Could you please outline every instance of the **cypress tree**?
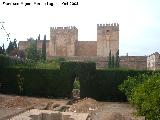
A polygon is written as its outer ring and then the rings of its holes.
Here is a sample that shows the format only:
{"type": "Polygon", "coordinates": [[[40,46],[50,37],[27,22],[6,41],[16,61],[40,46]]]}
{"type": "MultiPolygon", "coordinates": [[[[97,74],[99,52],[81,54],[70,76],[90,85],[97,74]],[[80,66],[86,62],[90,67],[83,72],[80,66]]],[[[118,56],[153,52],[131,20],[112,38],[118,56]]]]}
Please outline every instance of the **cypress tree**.
{"type": "Polygon", "coordinates": [[[117,50],[116,54],[115,67],[118,68],[119,68],[119,50],[117,50]]]}
{"type": "Polygon", "coordinates": [[[38,39],[35,40],[36,43],[35,44],[36,50],[35,48],[36,61],[38,61],[40,57],[40,54],[39,56],[37,45],[38,47],[38,42],[40,39],[40,33],[38,36],[38,39]]]}
{"type": "Polygon", "coordinates": [[[40,33],[38,36],[38,40],[40,40],[40,33]]]}
{"type": "Polygon", "coordinates": [[[42,59],[45,60],[46,60],[46,35],[44,35],[44,39],[42,45],[42,59]]]}
{"type": "Polygon", "coordinates": [[[1,46],[0,47],[0,54],[3,54],[3,50],[1,46]]]}
{"type": "Polygon", "coordinates": [[[113,54],[111,61],[111,68],[114,68],[115,67],[115,63],[114,56],[113,54]]]}
{"type": "Polygon", "coordinates": [[[5,50],[4,45],[3,43],[2,50],[4,56],[5,54],[5,50]]]}
{"type": "Polygon", "coordinates": [[[108,64],[108,68],[111,68],[111,51],[110,49],[109,55],[108,64]]]}

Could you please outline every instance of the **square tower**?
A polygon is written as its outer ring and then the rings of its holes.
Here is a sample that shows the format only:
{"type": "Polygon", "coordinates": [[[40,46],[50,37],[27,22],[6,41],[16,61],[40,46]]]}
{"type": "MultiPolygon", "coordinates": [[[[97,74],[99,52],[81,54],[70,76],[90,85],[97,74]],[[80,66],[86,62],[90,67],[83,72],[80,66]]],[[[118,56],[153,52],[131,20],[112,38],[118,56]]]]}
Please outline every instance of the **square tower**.
{"type": "Polygon", "coordinates": [[[55,56],[75,56],[76,52],[76,46],[78,39],[78,30],[77,28],[73,26],[74,27],[51,27],[50,30],[50,36],[49,51],[49,55],[50,57],[55,56]]]}
{"type": "Polygon", "coordinates": [[[100,57],[108,57],[109,55],[110,50],[112,55],[113,55],[117,54],[116,53],[119,49],[119,24],[115,23],[113,24],[97,24],[97,56],[100,57]]]}

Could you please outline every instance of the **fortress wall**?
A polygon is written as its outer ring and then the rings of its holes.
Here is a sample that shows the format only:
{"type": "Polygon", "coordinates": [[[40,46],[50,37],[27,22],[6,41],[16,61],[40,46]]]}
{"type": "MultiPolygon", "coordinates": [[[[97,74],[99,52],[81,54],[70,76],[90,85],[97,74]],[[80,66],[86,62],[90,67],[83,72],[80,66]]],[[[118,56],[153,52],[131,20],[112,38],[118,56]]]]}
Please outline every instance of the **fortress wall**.
{"type": "MultiPolygon", "coordinates": [[[[19,50],[23,50],[23,51],[28,48],[26,47],[29,47],[29,43],[30,45],[29,41],[19,41],[18,45],[19,49],[19,50]]],[[[42,49],[42,46],[43,40],[37,40],[37,47],[38,49],[42,49]]],[[[49,40],[47,40],[46,43],[46,53],[48,56],[49,52],[49,40]]]]}
{"type": "MultiPolygon", "coordinates": [[[[147,56],[120,56],[120,67],[126,69],[142,70],[146,70],[147,68],[147,56]]],[[[102,69],[107,68],[108,66],[108,58],[106,57],[100,57],[94,56],[90,57],[88,56],[89,57],[85,56],[74,56],[72,57],[63,57],[68,61],[89,61],[96,62],[96,67],[102,69]]],[[[50,59],[52,59],[51,57],[50,59]]]]}
{"type": "Polygon", "coordinates": [[[76,56],[89,56],[87,57],[93,56],[97,56],[97,42],[95,41],[78,41],[76,48],[76,56]]]}
{"type": "Polygon", "coordinates": [[[147,56],[121,56],[120,59],[120,67],[122,68],[133,69],[142,70],[146,70],[147,68],[147,56]]]}
{"type": "Polygon", "coordinates": [[[28,41],[19,41],[18,45],[19,49],[20,50],[24,50],[29,46],[28,41]]]}

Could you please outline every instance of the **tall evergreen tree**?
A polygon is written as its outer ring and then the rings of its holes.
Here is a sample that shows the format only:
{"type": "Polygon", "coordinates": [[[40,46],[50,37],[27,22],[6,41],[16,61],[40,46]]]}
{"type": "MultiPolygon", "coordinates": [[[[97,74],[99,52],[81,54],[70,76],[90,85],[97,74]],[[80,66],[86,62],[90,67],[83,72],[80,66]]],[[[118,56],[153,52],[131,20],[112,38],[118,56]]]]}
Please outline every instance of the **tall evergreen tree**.
{"type": "Polygon", "coordinates": [[[5,52],[4,43],[2,47],[3,55],[5,55],[5,52]]]}
{"type": "Polygon", "coordinates": [[[46,60],[46,35],[44,35],[44,39],[42,45],[42,59],[45,60],[46,60]]]}
{"type": "Polygon", "coordinates": [[[6,55],[5,54],[5,52],[4,43],[3,46],[0,46],[0,54],[6,55]]]}
{"type": "Polygon", "coordinates": [[[112,54],[111,64],[111,68],[114,68],[115,66],[114,54],[113,56],[112,54]]]}
{"type": "Polygon", "coordinates": [[[17,41],[18,40],[14,39],[13,44],[14,48],[17,49],[17,41]]]}
{"type": "Polygon", "coordinates": [[[111,68],[112,67],[111,62],[111,49],[109,53],[108,64],[108,68],[111,68]]]}
{"type": "Polygon", "coordinates": [[[36,61],[38,61],[40,56],[38,53],[38,46],[37,48],[38,44],[38,41],[40,41],[40,33],[38,36],[38,39],[36,39],[36,52],[35,50],[36,54],[36,61]]]}
{"type": "Polygon", "coordinates": [[[38,36],[38,40],[40,40],[40,33],[38,36]]]}
{"type": "Polygon", "coordinates": [[[3,54],[3,50],[1,46],[0,47],[0,54],[3,54]]]}
{"type": "Polygon", "coordinates": [[[119,68],[119,60],[120,62],[119,57],[119,50],[117,50],[116,54],[115,67],[118,68],[119,68]]]}
{"type": "Polygon", "coordinates": [[[38,61],[38,54],[37,50],[38,52],[37,45],[37,38],[35,41],[35,56],[36,54],[35,58],[36,56],[35,60],[38,61]]]}

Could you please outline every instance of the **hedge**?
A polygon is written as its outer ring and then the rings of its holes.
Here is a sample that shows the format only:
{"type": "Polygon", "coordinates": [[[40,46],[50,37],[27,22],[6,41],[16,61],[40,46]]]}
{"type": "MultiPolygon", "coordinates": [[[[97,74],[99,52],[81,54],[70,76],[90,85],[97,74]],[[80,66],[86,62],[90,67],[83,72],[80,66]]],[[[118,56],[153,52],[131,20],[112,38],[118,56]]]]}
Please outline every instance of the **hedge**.
{"type": "Polygon", "coordinates": [[[22,86],[23,90],[22,94],[24,95],[35,96],[41,96],[45,97],[49,96],[58,97],[62,97],[69,96],[70,92],[71,93],[70,89],[68,89],[70,85],[70,78],[67,78],[67,76],[63,76],[61,72],[57,69],[57,70],[36,69],[30,69],[22,68],[24,69],[11,68],[9,68],[4,69],[0,69],[0,74],[1,72],[0,78],[0,82],[2,85],[1,92],[3,93],[18,94],[20,93],[18,81],[20,81],[22,78],[22,86]]]}
{"type": "Polygon", "coordinates": [[[88,97],[90,97],[98,100],[115,101],[125,101],[127,100],[125,95],[118,88],[118,87],[123,81],[127,79],[128,76],[135,76],[139,74],[146,73],[149,71],[144,71],[122,70],[96,70],[96,64],[91,62],[61,62],[60,69],[42,69],[12,68],[6,68],[0,69],[0,83],[2,84],[1,91],[1,92],[6,93],[12,93],[16,94],[20,93],[24,95],[41,96],[48,97],[46,96],[59,97],[68,97],[71,95],[75,78],[78,77],[80,81],[80,94],[81,98],[88,97]],[[19,88],[23,88],[22,90],[19,88]]]}
{"type": "Polygon", "coordinates": [[[83,83],[87,86],[81,89],[86,93],[81,96],[83,97],[88,96],[98,100],[113,101],[126,101],[127,99],[124,93],[121,92],[118,88],[118,87],[122,82],[128,78],[128,76],[137,76],[138,74],[142,74],[147,72],[149,71],[144,71],[126,70],[96,70],[96,73],[91,75],[90,78],[86,81],[85,82],[87,83],[83,83]]]}
{"type": "Polygon", "coordinates": [[[91,84],[90,81],[91,80],[95,78],[96,68],[96,64],[92,62],[62,62],[60,66],[60,69],[63,74],[64,75],[68,77],[70,76],[72,78],[71,81],[72,85],[71,83],[72,88],[70,89],[73,89],[73,84],[76,77],[78,77],[80,81],[80,97],[83,98],[88,96],[88,97],[91,95],[87,93],[91,91],[88,91],[91,84]]]}

